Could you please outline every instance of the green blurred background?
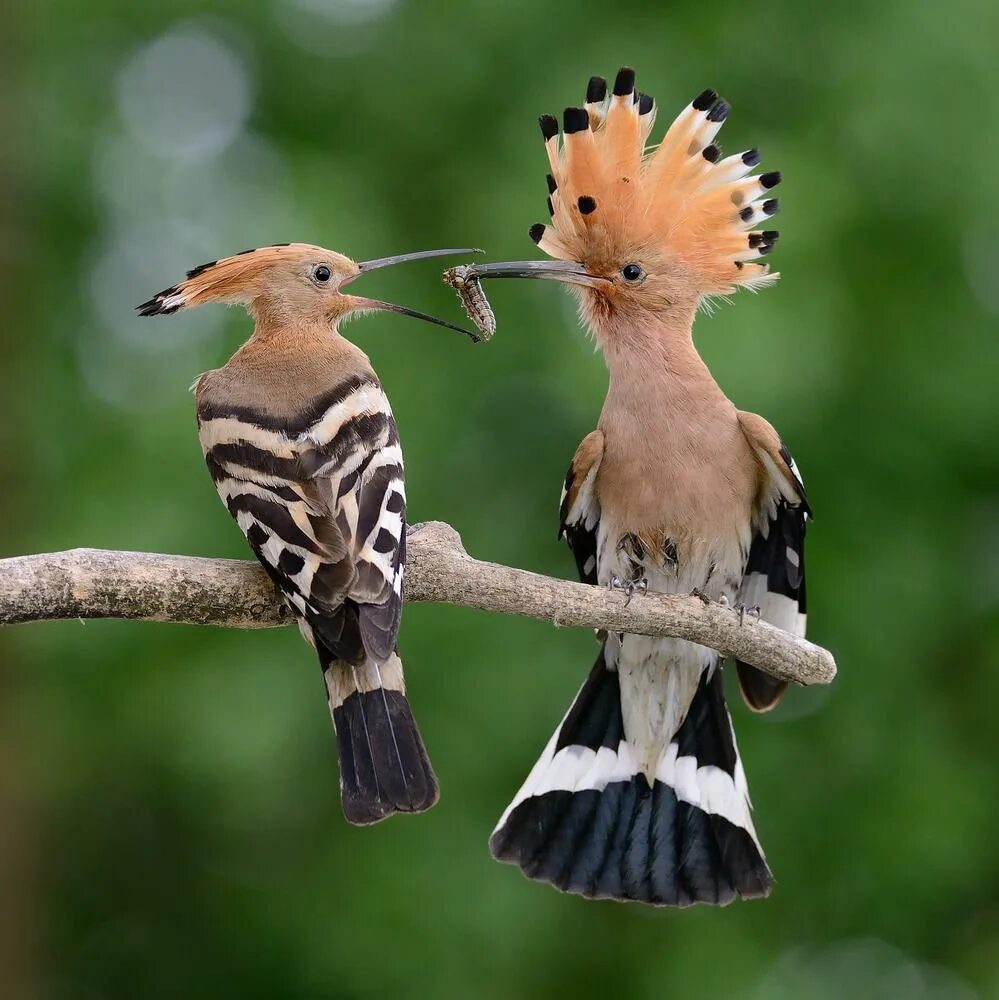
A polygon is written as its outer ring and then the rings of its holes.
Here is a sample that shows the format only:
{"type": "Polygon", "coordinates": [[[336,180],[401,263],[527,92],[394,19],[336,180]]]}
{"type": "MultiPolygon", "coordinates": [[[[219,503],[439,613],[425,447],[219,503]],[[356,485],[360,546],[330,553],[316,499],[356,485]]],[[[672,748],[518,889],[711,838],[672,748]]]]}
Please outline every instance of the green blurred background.
{"type": "MultiPolygon", "coordinates": [[[[362,258],[426,247],[480,244],[496,259],[532,255],[525,229],[544,215],[544,159],[535,116],[580,101],[587,76],[633,63],[665,120],[707,85],[735,105],[721,138],[730,152],[756,144],[783,175],[779,285],[698,320],[698,345],[737,405],[767,415],[798,457],[817,517],[808,539],[810,637],[836,652],[841,676],[831,688],[792,692],[774,715],[757,719],[731,698],[761,835],[778,882],[770,901],[672,913],[565,897],[489,860],[486,839],[593,660],[590,634],[449,607],[410,606],[400,636],[413,701],[444,788],[432,813],[358,831],[341,819],[333,741],[317,668],[295,630],[240,632],[137,623],[67,622],[7,629],[0,642],[0,998],[604,997],[822,998],[999,996],[999,872],[996,711],[999,700],[999,288],[998,7],[994,0],[758,3],[449,3],[426,0],[224,0],[141,4],[117,0],[21,2],[6,10],[0,53],[2,325],[0,556],[84,546],[244,557],[244,542],[214,494],[197,443],[188,384],[226,358],[249,330],[246,316],[216,308],[159,322],[135,319],[130,307],[198,263],[254,244],[314,241],[362,258]]],[[[492,287],[501,332],[487,348],[390,316],[359,321],[347,331],[368,351],[393,401],[406,451],[411,520],[449,520],[475,556],[571,577],[571,556],[554,540],[559,483],[579,439],[595,425],[606,378],[563,290],[543,282],[492,287]]],[[[459,308],[431,262],[375,276],[366,291],[457,319],[459,308]]]]}

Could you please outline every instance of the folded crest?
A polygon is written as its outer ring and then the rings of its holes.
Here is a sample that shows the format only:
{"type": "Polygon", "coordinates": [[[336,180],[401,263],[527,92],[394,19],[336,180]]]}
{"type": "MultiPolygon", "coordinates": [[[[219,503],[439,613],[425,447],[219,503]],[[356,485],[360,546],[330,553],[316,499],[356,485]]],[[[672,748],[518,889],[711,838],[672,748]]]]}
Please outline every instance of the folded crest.
{"type": "Polygon", "coordinates": [[[233,256],[200,265],[187,272],[185,280],[160,292],[136,308],[140,316],[169,315],[183,308],[200,305],[207,302],[246,303],[257,290],[257,283],[262,274],[282,260],[294,260],[323,250],[308,244],[282,243],[243,251],[233,256]]]}
{"type": "Polygon", "coordinates": [[[772,251],[779,233],[757,227],[778,211],[779,201],[769,193],[782,179],[778,172],[752,173],[761,160],[755,148],[723,158],[715,139],[731,109],[713,90],[704,90],[672,122],[658,146],[647,145],[657,116],[654,99],[635,90],[635,71],[625,67],[618,74],[611,94],[601,77],[590,78],[584,106],[565,109],[560,140],[557,120],[548,114],[540,119],[551,171],[548,177],[550,224],[531,226],[531,237],[545,253],[557,259],[593,262],[614,261],[641,247],[652,247],[676,261],[703,295],[730,293],[739,287],[756,289],[773,283],[779,276],[758,260],[772,251]]]}

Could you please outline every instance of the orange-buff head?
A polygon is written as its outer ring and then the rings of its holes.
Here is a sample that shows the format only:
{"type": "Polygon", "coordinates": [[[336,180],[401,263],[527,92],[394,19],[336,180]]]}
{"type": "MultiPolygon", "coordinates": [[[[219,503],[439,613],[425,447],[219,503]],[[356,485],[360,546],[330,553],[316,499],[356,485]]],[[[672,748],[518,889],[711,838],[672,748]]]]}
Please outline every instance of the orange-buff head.
{"type": "Polygon", "coordinates": [[[210,302],[244,305],[256,319],[281,324],[312,322],[334,325],[350,316],[379,311],[396,312],[459,331],[477,341],[476,334],[427,314],[395,304],[345,293],[344,287],[366,272],[409,261],[442,256],[482,252],[474,248],[424,251],[371,260],[358,263],[339,253],[309,244],[291,243],[258,248],[199,266],[188,272],[185,280],[159,293],[136,308],[141,316],[163,315],[210,302]]]}

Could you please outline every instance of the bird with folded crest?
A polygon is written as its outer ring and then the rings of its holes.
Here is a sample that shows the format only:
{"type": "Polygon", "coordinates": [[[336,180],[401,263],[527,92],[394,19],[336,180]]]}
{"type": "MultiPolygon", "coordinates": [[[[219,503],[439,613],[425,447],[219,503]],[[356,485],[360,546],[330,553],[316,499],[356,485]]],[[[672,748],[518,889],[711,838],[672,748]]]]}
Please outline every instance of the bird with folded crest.
{"type": "Polygon", "coordinates": [[[476,250],[426,251],[358,263],[339,253],[307,244],[280,244],[248,251],[192,269],[185,280],[136,307],[142,316],[166,315],[212,302],[243,305],[255,320],[254,333],[223,367],[202,375],[194,385],[201,447],[217,492],[294,615],[302,634],[318,654],[337,739],[342,805],[348,821],[368,825],[393,814],[425,811],[438,800],[438,784],[406,695],[397,639],[401,616],[406,547],[406,497],[399,434],[388,399],[365,353],[340,333],[340,325],[353,316],[380,311],[400,313],[457,330],[461,328],[415,310],[349,293],[346,286],[365,273],[406,261],[476,250]]]}

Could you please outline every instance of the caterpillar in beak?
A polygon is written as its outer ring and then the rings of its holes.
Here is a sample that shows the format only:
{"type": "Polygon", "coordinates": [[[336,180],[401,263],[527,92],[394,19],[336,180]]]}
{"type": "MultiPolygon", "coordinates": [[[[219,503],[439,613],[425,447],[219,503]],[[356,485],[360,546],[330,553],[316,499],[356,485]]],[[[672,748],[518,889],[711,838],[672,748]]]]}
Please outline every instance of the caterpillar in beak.
{"type": "Polygon", "coordinates": [[[486,342],[493,336],[497,327],[495,314],[474,271],[474,265],[458,265],[444,271],[442,276],[445,283],[455,290],[466,314],[482,335],[481,339],[486,342]]]}

